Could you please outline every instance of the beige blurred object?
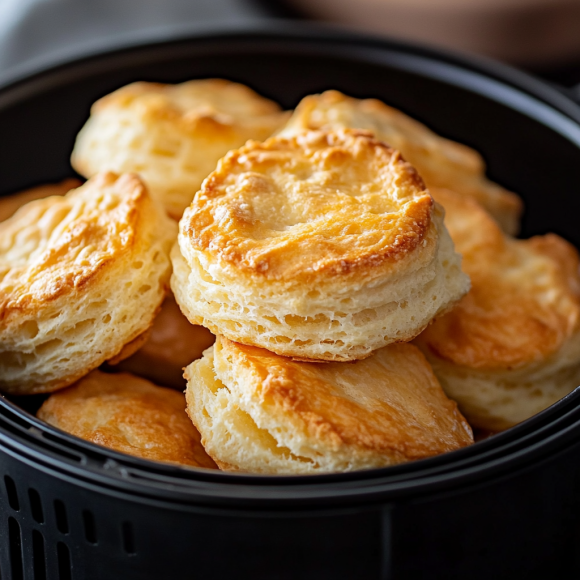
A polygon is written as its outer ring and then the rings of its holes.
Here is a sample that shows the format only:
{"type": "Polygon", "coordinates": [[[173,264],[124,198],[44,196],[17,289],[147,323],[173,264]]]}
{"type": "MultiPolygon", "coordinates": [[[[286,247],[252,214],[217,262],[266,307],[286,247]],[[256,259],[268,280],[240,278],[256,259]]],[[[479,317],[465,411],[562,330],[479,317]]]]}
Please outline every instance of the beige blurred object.
{"type": "Polygon", "coordinates": [[[98,100],[91,108],[91,115],[77,137],[71,159],[72,166],[82,175],[89,177],[102,170],[114,170],[120,173],[135,172],[143,178],[153,198],[161,201],[169,215],[178,221],[207,176],[214,170],[219,159],[230,150],[240,147],[249,139],[264,140],[283,125],[288,116],[276,103],[259,95],[247,86],[221,79],[197,79],[178,84],[166,84],[146,82],[131,83],[98,100]]]}
{"type": "Polygon", "coordinates": [[[347,25],[356,28],[450,48],[469,51],[521,64],[542,65],[580,57],[580,0],[357,0],[291,0],[292,4],[306,15],[331,22],[347,25]]]}
{"type": "Polygon", "coordinates": [[[573,246],[553,233],[522,240],[505,235],[487,212],[474,201],[447,190],[431,188],[434,199],[445,207],[445,223],[463,259],[462,268],[471,278],[471,290],[452,311],[434,321],[414,342],[424,353],[447,396],[455,400],[472,427],[494,431],[504,430],[540,412],[564,397],[580,384],[580,256],[573,246]]]}
{"type": "Polygon", "coordinates": [[[183,376],[183,368],[202,356],[203,351],[214,343],[215,337],[211,332],[202,326],[192,325],[181,312],[171,293],[165,300],[149,332],[144,344],[136,353],[115,365],[115,369],[133,373],[151,380],[156,383],[182,390],[186,388],[186,382],[183,376]]]}
{"type": "Polygon", "coordinates": [[[79,179],[73,178],[69,178],[57,183],[46,184],[38,186],[10,195],[0,198],[0,222],[9,218],[22,206],[32,201],[56,195],[64,195],[71,190],[79,187],[82,183],[79,179]]]}

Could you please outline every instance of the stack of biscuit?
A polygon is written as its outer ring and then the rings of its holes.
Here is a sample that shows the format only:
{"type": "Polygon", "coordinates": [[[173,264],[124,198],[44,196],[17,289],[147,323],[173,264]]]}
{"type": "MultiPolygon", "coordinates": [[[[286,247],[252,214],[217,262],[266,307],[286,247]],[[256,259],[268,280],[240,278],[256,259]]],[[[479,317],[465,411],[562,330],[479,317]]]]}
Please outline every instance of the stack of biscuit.
{"type": "Polygon", "coordinates": [[[356,100],[334,91],[306,97],[291,116],[243,85],[215,79],[171,85],[135,82],[96,102],[71,155],[74,168],[89,181],[46,186],[2,200],[0,231],[0,389],[10,394],[51,393],[37,413],[40,418],[74,435],[121,452],[192,467],[267,474],[312,474],[382,467],[437,455],[473,443],[472,427],[495,432],[528,418],[571,391],[580,381],[580,282],[577,251],[556,235],[514,240],[522,207],[519,198],[486,178],[484,163],[475,151],[437,136],[421,124],[376,100],[356,100]]]}
{"type": "Polygon", "coordinates": [[[471,430],[453,403],[445,396],[424,357],[408,342],[422,332],[433,318],[449,311],[470,287],[443,221],[443,211],[434,202],[417,173],[397,152],[367,132],[355,130],[306,131],[291,137],[274,137],[262,143],[251,142],[225,156],[205,182],[180,221],[178,240],[172,251],[173,273],[171,284],[177,301],[190,322],[208,327],[218,336],[215,346],[186,369],[188,412],[200,432],[207,451],[221,468],[262,473],[317,473],[385,466],[453,450],[472,442],[471,430]]]}

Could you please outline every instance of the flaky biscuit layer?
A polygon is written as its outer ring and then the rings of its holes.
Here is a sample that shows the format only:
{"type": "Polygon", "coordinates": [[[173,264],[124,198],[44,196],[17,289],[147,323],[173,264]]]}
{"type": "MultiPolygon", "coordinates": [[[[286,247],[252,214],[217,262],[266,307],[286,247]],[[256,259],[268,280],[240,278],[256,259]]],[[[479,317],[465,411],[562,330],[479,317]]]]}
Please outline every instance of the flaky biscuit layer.
{"type": "Polygon", "coordinates": [[[237,344],[218,336],[215,345],[204,353],[204,358],[186,368],[188,413],[200,432],[205,449],[223,469],[272,474],[310,474],[380,467],[431,456],[465,446],[473,442],[471,430],[454,403],[445,396],[425,359],[415,347],[405,344],[385,347],[366,360],[350,364],[339,363],[323,364],[296,362],[262,349],[237,344]]]}
{"type": "Polygon", "coordinates": [[[102,170],[137,173],[144,179],[153,197],[161,201],[172,218],[179,219],[206,177],[215,168],[217,161],[231,149],[241,146],[249,139],[264,140],[282,125],[287,117],[274,102],[262,97],[244,85],[217,79],[191,81],[175,85],[141,82],[130,84],[97,101],[91,111],[91,116],[78,136],[72,156],[73,167],[84,176],[89,177],[102,170]]]}
{"type": "Polygon", "coordinates": [[[180,222],[179,244],[171,251],[174,270],[171,287],[182,310],[189,320],[236,341],[266,348],[282,355],[309,360],[356,360],[387,344],[412,339],[437,315],[445,311],[467,291],[469,284],[443,224],[442,208],[433,206],[432,200],[413,168],[391,149],[363,132],[349,131],[305,133],[291,138],[273,138],[263,144],[251,143],[227,155],[209,177],[180,222]]]}
{"type": "Polygon", "coordinates": [[[0,389],[17,394],[48,392],[67,386],[121,351],[123,347],[148,329],[165,295],[170,274],[169,250],[176,236],[176,226],[150,196],[137,176],[106,173],[97,176],[81,187],[64,196],[51,197],[27,204],[8,220],[0,224],[0,389]]]}
{"type": "Polygon", "coordinates": [[[457,400],[469,420],[476,426],[494,430],[503,429],[523,420],[549,406],[580,384],[580,278],[578,274],[578,254],[572,246],[556,235],[538,236],[528,240],[517,240],[505,235],[485,210],[475,202],[450,191],[433,189],[434,198],[446,207],[446,224],[458,250],[463,254],[463,267],[472,280],[472,289],[453,310],[433,323],[416,341],[426,354],[448,395],[457,400]]]}
{"type": "Polygon", "coordinates": [[[523,207],[519,197],[487,179],[485,175],[485,165],[480,155],[471,148],[438,136],[424,125],[376,99],[361,100],[348,97],[337,91],[331,90],[318,95],[307,96],[300,103],[280,135],[292,135],[302,130],[352,128],[371,130],[378,138],[401,152],[406,159],[417,169],[429,188],[434,187],[448,188],[477,200],[495,217],[505,231],[514,234],[519,230],[519,220],[523,207]]]}
{"type": "Polygon", "coordinates": [[[172,390],[159,387],[145,380],[127,373],[107,374],[95,370],[72,386],[50,396],[38,411],[39,418],[62,430],[93,443],[146,459],[175,463],[197,467],[216,468],[215,462],[205,453],[200,441],[200,435],[186,415],[184,395],[172,390]]]}

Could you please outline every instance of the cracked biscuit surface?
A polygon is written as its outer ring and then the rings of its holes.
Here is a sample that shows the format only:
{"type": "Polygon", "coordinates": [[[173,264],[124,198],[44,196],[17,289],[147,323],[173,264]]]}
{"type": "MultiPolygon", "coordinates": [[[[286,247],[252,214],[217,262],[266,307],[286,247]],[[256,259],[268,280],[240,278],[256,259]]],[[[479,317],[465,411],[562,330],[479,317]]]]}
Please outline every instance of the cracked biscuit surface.
{"type": "Polygon", "coordinates": [[[386,344],[410,340],[424,329],[431,319],[450,308],[469,288],[468,278],[461,270],[460,259],[443,224],[443,211],[432,199],[414,168],[402,159],[400,154],[363,131],[342,130],[334,132],[314,131],[287,138],[272,138],[262,144],[251,142],[221,160],[216,171],[210,175],[181,220],[178,241],[172,252],[174,271],[171,284],[178,304],[191,323],[202,325],[237,342],[263,347],[276,353],[304,360],[344,361],[362,359],[386,344]]]}
{"type": "Polygon", "coordinates": [[[448,188],[476,200],[487,209],[507,232],[514,234],[519,230],[519,220],[523,205],[519,197],[486,178],[484,162],[478,152],[466,146],[441,137],[414,119],[376,99],[361,100],[349,97],[337,91],[331,90],[318,95],[307,96],[301,102],[280,134],[290,135],[303,130],[349,128],[365,129],[373,132],[377,138],[398,150],[417,169],[429,188],[433,187],[448,188]]]}
{"type": "Polygon", "coordinates": [[[130,84],[102,98],[93,105],[90,118],[78,135],[71,161],[74,168],[87,178],[100,171],[135,172],[143,178],[153,197],[162,202],[170,216],[179,219],[206,177],[215,168],[217,161],[231,149],[241,146],[249,139],[265,140],[283,124],[287,117],[274,102],[262,97],[244,85],[219,79],[192,80],[176,85],[141,82],[130,84]]]}
{"type": "Polygon", "coordinates": [[[463,447],[473,442],[471,429],[457,409],[457,404],[446,397],[426,360],[417,348],[408,344],[389,345],[361,362],[324,364],[296,362],[263,349],[237,344],[218,336],[215,345],[206,351],[203,358],[187,367],[185,373],[188,383],[186,394],[188,413],[200,432],[207,452],[222,469],[265,474],[312,474],[382,467],[428,457],[463,447]]]}
{"type": "Polygon", "coordinates": [[[459,252],[463,254],[463,267],[472,280],[472,288],[453,310],[434,322],[416,341],[427,357],[447,394],[459,403],[461,409],[473,425],[492,430],[505,429],[535,414],[559,400],[580,384],[580,285],[578,253],[572,246],[557,235],[549,234],[525,240],[518,240],[505,235],[487,212],[475,202],[450,191],[433,189],[433,197],[446,207],[446,224],[459,252]]]}
{"type": "Polygon", "coordinates": [[[185,400],[183,394],[161,387],[128,373],[108,374],[95,370],[72,386],[50,396],[38,411],[39,418],[60,429],[90,442],[145,459],[175,463],[197,467],[216,468],[215,464],[202,447],[199,434],[188,418],[185,409],[185,400]]]}
{"type": "Polygon", "coordinates": [[[168,254],[176,235],[176,225],[151,198],[137,175],[104,173],[93,178],[81,187],[63,196],[56,196],[34,201],[20,208],[13,217],[0,224],[0,390],[16,394],[50,392],[67,386],[107,360],[114,357],[149,328],[166,294],[171,268],[168,254]]]}

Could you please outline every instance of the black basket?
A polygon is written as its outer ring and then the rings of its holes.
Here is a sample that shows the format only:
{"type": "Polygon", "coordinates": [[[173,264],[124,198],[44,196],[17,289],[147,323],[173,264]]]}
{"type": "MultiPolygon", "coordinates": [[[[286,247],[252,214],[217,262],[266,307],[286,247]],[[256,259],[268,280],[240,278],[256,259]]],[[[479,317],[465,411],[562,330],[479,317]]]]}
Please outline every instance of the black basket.
{"type": "MultiPolygon", "coordinates": [[[[33,418],[40,398],[0,399],[0,577],[4,579],[213,579],[292,580],[424,578],[578,578],[580,459],[580,391],[575,391],[556,405],[516,427],[460,451],[392,468],[323,476],[258,477],[176,467],[132,458],[76,439],[33,418]]],[[[68,160],[74,139],[95,99],[133,80],[177,81],[205,77],[224,77],[243,82],[290,108],[304,95],[333,87],[358,97],[376,96],[420,119],[444,135],[482,150],[494,179],[523,195],[526,205],[523,235],[555,231],[579,246],[580,109],[565,96],[526,75],[494,63],[463,58],[411,45],[365,38],[311,27],[269,24],[249,30],[192,33],[187,37],[112,51],[6,81],[0,91],[0,194],[72,175],[68,160]]]]}

